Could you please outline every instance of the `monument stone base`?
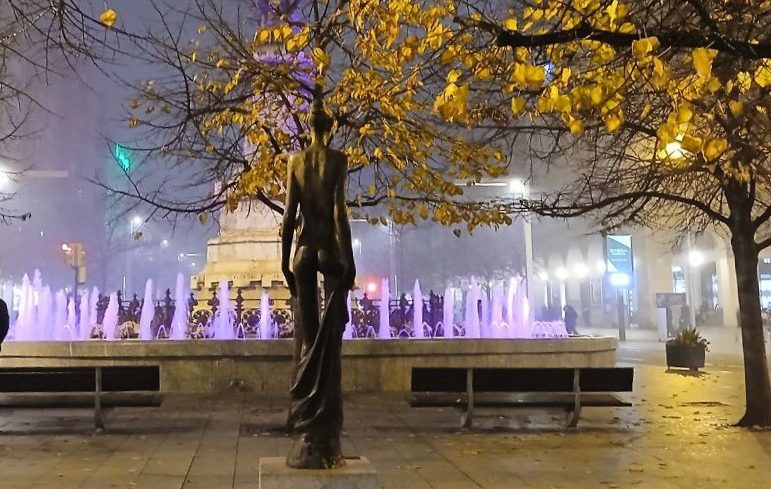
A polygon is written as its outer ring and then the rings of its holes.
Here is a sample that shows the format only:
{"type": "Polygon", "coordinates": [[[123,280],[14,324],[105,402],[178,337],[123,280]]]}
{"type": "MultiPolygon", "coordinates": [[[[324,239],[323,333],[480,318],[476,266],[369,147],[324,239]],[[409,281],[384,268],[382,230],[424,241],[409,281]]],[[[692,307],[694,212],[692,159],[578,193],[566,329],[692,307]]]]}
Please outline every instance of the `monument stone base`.
{"type": "Polygon", "coordinates": [[[295,469],[286,466],[285,457],[260,457],[259,462],[259,489],[377,489],[377,479],[374,467],[365,457],[355,458],[345,458],[346,464],[341,468],[323,470],[295,469]]]}

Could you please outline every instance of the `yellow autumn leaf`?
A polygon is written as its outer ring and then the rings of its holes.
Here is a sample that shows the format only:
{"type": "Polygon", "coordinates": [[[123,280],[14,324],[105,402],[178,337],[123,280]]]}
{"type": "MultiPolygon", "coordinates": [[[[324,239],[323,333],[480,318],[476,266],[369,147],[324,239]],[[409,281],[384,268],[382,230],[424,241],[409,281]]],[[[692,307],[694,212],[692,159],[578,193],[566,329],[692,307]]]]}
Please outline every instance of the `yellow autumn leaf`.
{"type": "Polygon", "coordinates": [[[734,117],[738,117],[743,113],[744,109],[744,105],[742,102],[733,100],[729,102],[729,108],[731,113],[734,117]]]}
{"type": "Polygon", "coordinates": [[[258,42],[263,44],[269,42],[271,37],[271,33],[270,29],[264,28],[258,31],[256,36],[255,37],[258,42]]]}
{"type": "Polygon", "coordinates": [[[634,55],[638,60],[642,60],[646,58],[651,52],[657,49],[660,45],[658,38],[654,36],[643,38],[632,42],[632,50],[634,55]]]}
{"type": "Polygon", "coordinates": [[[535,89],[540,88],[545,80],[545,72],[543,66],[536,66],[520,63],[516,63],[512,77],[513,81],[522,87],[526,87],[530,89],[535,89]]]}
{"type": "Polygon", "coordinates": [[[446,78],[447,83],[449,84],[453,84],[457,82],[461,75],[462,74],[460,70],[454,69],[449,72],[446,78]]]}
{"type": "Polygon", "coordinates": [[[517,30],[517,19],[515,18],[507,18],[503,23],[504,28],[513,31],[517,30]]]}
{"type": "Polygon", "coordinates": [[[117,14],[115,10],[111,9],[108,9],[100,14],[99,19],[100,23],[109,28],[113,26],[117,20],[117,14]]]}
{"type": "Polygon", "coordinates": [[[521,97],[514,97],[511,101],[511,105],[512,113],[516,116],[520,115],[523,111],[526,103],[525,99],[521,97]]]}
{"type": "Polygon", "coordinates": [[[206,29],[206,26],[204,25],[200,25],[202,26],[199,26],[197,31],[200,35],[201,34],[205,33],[206,29]]]}
{"type": "Polygon", "coordinates": [[[680,146],[687,151],[692,153],[696,153],[700,151],[702,147],[703,142],[701,138],[689,135],[685,135],[680,142],[680,146]]]}
{"type": "Polygon", "coordinates": [[[605,127],[607,131],[612,133],[618,130],[623,122],[623,118],[621,114],[617,112],[607,114],[604,118],[605,127]]]}
{"type": "Polygon", "coordinates": [[[576,136],[582,134],[584,131],[584,125],[581,120],[570,117],[569,122],[569,129],[572,135],[576,136]]]}
{"type": "Polygon", "coordinates": [[[488,80],[492,75],[492,74],[489,68],[485,67],[477,71],[475,75],[479,80],[488,80]]]}
{"type": "Polygon", "coordinates": [[[693,112],[691,108],[688,104],[682,104],[678,109],[676,118],[677,122],[682,123],[686,123],[690,121],[693,116],[693,112]]]}
{"type": "Polygon", "coordinates": [[[722,138],[715,138],[709,140],[705,143],[703,151],[704,155],[707,160],[713,160],[717,158],[725,152],[727,148],[727,141],[722,138]]]}
{"type": "Polygon", "coordinates": [[[203,225],[207,224],[208,220],[208,214],[206,213],[199,213],[198,218],[199,222],[203,225]]]}
{"type": "Polygon", "coordinates": [[[748,72],[742,71],[737,74],[737,78],[736,82],[740,92],[743,93],[747,92],[751,87],[751,82],[752,80],[750,75],[748,72]]]}
{"type": "Polygon", "coordinates": [[[707,79],[711,76],[712,66],[712,61],[717,54],[716,50],[705,48],[695,48],[692,52],[692,59],[694,68],[701,78],[707,79]]]}
{"type": "Polygon", "coordinates": [[[377,193],[377,189],[376,185],[372,184],[370,184],[368,188],[368,192],[371,197],[374,197],[377,193]]]}
{"type": "Polygon", "coordinates": [[[331,62],[331,58],[322,48],[316,47],[312,50],[311,57],[315,65],[321,74],[330,66],[331,62]]]}
{"type": "Polygon", "coordinates": [[[759,65],[754,74],[755,81],[760,87],[765,88],[771,85],[771,60],[766,59],[763,63],[759,65]]]}

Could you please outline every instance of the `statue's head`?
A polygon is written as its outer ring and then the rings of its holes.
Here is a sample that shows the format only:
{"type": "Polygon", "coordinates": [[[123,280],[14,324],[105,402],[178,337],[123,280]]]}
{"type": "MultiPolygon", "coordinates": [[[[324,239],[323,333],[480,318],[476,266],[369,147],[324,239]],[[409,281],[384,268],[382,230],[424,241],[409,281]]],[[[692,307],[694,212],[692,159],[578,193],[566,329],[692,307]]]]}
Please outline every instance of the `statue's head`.
{"type": "Polygon", "coordinates": [[[334,119],[328,114],[324,108],[323,99],[319,96],[315,96],[312,103],[312,107],[309,121],[309,125],[315,135],[328,136],[332,130],[334,119]]]}

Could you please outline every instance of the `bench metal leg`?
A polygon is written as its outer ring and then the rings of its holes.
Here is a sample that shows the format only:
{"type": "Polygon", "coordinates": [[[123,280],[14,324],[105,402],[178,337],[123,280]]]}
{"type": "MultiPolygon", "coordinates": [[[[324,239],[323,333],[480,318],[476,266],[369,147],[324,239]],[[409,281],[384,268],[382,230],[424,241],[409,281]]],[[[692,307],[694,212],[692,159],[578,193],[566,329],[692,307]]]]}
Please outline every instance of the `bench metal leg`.
{"type": "Polygon", "coordinates": [[[573,410],[567,427],[574,428],[577,426],[580,417],[581,405],[580,375],[580,369],[574,369],[573,383],[574,403],[573,410]]]}
{"type": "Polygon", "coordinates": [[[473,422],[474,401],[473,382],[473,369],[469,368],[467,371],[467,405],[466,412],[462,416],[461,421],[463,429],[471,429],[473,422]]]}
{"type": "Polygon", "coordinates": [[[102,379],[102,371],[101,367],[96,367],[95,372],[95,386],[94,409],[94,418],[95,428],[98,433],[104,431],[103,415],[102,410],[101,401],[102,379]]]}

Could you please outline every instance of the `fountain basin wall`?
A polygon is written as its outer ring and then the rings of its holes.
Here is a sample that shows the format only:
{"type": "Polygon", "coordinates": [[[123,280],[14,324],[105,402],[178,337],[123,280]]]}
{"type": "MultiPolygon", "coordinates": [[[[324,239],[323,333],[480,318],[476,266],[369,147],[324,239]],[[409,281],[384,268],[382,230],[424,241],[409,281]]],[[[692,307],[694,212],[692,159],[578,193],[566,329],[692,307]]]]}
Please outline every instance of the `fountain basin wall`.
{"type": "MultiPolygon", "coordinates": [[[[9,342],[4,344],[0,359],[0,367],[23,366],[161,365],[161,391],[169,393],[212,393],[238,390],[269,393],[286,393],[290,384],[293,348],[293,340],[157,341],[118,341],[40,342],[9,342]]],[[[609,337],[578,337],[553,339],[493,339],[359,340],[345,341],[343,345],[343,390],[348,391],[410,391],[410,368],[434,366],[457,367],[610,367],[615,365],[617,340],[609,337]]]]}

